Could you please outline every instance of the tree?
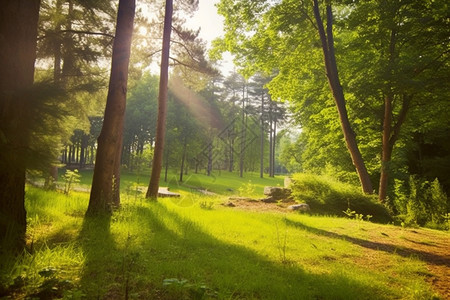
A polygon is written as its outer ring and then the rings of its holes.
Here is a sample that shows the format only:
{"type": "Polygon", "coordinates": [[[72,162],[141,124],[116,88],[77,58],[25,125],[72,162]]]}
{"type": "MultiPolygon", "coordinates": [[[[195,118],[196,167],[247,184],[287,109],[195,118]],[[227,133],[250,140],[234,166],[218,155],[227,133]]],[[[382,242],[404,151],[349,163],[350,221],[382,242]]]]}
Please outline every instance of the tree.
{"type": "MultiPolygon", "coordinates": [[[[343,22],[359,37],[349,40],[348,54],[354,59],[347,66],[350,72],[358,75],[349,77],[353,93],[370,100],[372,110],[379,110],[380,119],[375,121],[382,123],[381,138],[381,153],[379,189],[379,201],[386,201],[392,180],[393,170],[392,165],[395,161],[404,160],[396,155],[395,151],[399,144],[403,144],[411,134],[405,132],[403,138],[401,131],[410,130],[403,125],[408,124],[408,119],[415,118],[411,113],[417,105],[421,105],[421,113],[418,120],[418,124],[423,124],[430,114],[436,114],[434,106],[437,100],[439,107],[445,107],[449,89],[435,83],[448,78],[448,63],[449,52],[447,44],[448,28],[448,20],[445,16],[447,11],[444,1],[428,1],[409,0],[405,1],[365,1],[353,7],[352,12],[343,22]],[[360,70],[362,66],[371,74],[370,90],[368,86],[366,75],[362,75],[360,70]],[[370,11],[371,22],[367,22],[367,16],[370,11]]],[[[424,126],[416,127],[415,131],[425,130],[424,126]]]]}
{"type": "Polygon", "coordinates": [[[29,149],[31,129],[29,122],[32,118],[32,111],[29,106],[32,99],[30,92],[34,78],[34,65],[36,57],[37,34],[40,0],[5,0],[0,7],[0,103],[0,156],[0,205],[1,209],[0,218],[0,240],[5,243],[5,247],[21,251],[25,243],[26,221],[26,215],[24,199],[25,195],[25,174],[29,157],[29,149]]]}
{"type": "Polygon", "coordinates": [[[338,110],[340,121],[346,144],[351,156],[353,164],[355,167],[359,176],[363,192],[369,194],[373,193],[372,183],[357,143],[355,134],[351,126],[347,112],[345,96],[339,78],[335,55],[333,29],[333,18],[331,5],[326,5],[326,16],[327,24],[326,33],[325,30],[319,8],[318,0],[314,0],[314,14],[321,43],[323,52],[327,78],[338,110]]]}
{"type": "Polygon", "coordinates": [[[173,0],[166,0],[164,21],[163,42],[161,61],[159,90],[158,101],[158,112],[156,133],[155,146],[153,160],[151,177],[146,195],[146,198],[157,199],[159,186],[160,174],[162,167],[162,163],[164,147],[165,123],[166,117],[168,86],[168,80],[170,45],[170,40],[172,23],[173,5],[173,0]]]}
{"type": "Polygon", "coordinates": [[[120,202],[119,186],[120,184],[120,167],[126,99],[128,72],[133,25],[135,10],[135,0],[119,0],[119,4],[117,17],[116,34],[113,46],[110,81],[103,125],[98,141],[98,146],[95,166],[90,198],[87,215],[93,215],[105,213],[109,213],[113,205],[117,206],[120,202]]]}
{"type": "MultiPolygon", "coordinates": [[[[153,142],[155,138],[155,131],[156,117],[157,113],[154,109],[157,105],[158,90],[159,78],[148,73],[143,75],[137,83],[130,90],[130,95],[127,101],[124,135],[124,146],[122,160],[124,164],[128,167],[130,171],[134,171],[134,165],[133,158],[143,154],[145,146],[153,147],[153,142]]],[[[150,165],[150,161],[147,166],[148,168],[150,165]]]]}

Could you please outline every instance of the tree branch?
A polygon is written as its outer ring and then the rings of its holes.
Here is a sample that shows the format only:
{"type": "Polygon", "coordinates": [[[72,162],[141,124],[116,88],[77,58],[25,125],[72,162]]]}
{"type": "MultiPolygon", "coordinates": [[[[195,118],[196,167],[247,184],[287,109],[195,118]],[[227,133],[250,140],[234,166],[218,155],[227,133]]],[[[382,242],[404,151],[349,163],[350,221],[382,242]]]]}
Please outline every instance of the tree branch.
{"type": "MultiPolygon", "coordinates": [[[[115,37],[115,36],[111,34],[100,32],[85,31],[79,30],[61,30],[55,33],[70,33],[81,34],[94,35],[98,35],[112,38],[113,40],[115,37]]],[[[49,35],[45,35],[37,38],[40,40],[45,38],[49,35]]]]}
{"type": "Polygon", "coordinates": [[[413,95],[409,95],[403,94],[402,97],[402,106],[398,115],[397,120],[397,121],[393,127],[392,132],[392,136],[390,137],[389,142],[390,146],[393,147],[394,143],[395,143],[399,136],[401,127],[404,122],[406,118],[407,112],[408,112],[413,95]]]}

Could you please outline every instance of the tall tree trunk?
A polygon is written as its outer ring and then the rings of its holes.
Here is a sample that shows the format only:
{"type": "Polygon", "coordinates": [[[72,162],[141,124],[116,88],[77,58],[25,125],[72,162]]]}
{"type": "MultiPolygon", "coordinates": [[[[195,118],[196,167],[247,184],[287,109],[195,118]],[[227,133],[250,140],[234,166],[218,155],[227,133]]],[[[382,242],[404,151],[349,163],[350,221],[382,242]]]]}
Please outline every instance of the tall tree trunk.
{"type": "Polygon", "coordinates": [[[273,142],[274,144],[273,137],[273,104],[271,99],[269,99],[270,103],[269,101],[269,177],[273,177],[274,168],[273,163],[272,156],[273,158],[273,142]]]}
{"type": "Polygon", "coordinates": [[[28,121],[31,117],[28,102],[30,98],[24,94],[33,86],[34,66],[36,55],[37,33],[40,2],[39,0],[3,0],[0,6],[0,118],[0,236],[1,249],[21,251],[25,245],[26,222],[25,197],[25,174],[30,130],[28,121]]]}
{"type": "Polygon", "coordinates": [[[382,146],[382,152],[381,167],[379,189],[379,198],[380,202],[385,202],[387,198],[388,182],[390,171],[390,165],[392,156],[393,148],[400,134],[400,129],[406,118],[407,113],[409,109],[410,102],[413,96],[411,95],[402,95],[402,105],[395,124],[394,126],[392,117],[393,109],[392,104],[393,98],[392,94],[385,96],[383,125],[382,146]]]}
{"type": "Polygon", "coordinates": [[[163,36],[162,55],[161,59],[160,76],[158,103],[158,113],[155,145],[151,176],[148,189],[145,197],[157,200],[162,163],[164,146],[164,142],[167,104],[169,60],[170,48],[170,42],[172,22],[173,6],[173,0],[166,0],[164,25],[163,36]]]}
{"type": "Polygon", "coordinates": [[[372,183],[360,151],[356,141],[356,136],[350,124],[346,108],[346,105],[342,87],[340,83],[334,50],[334,41],[332,29],[332,13],[331,6],[327,5],[326,9],[327,13],[327,30],[326,34],[323,24],[318,5],[318,1],[314,0],[314,14],[323,50],[326,73],[329,85],[331,90],[338,110],[341,126],[347,147],[351,156],[352,161],[358,174],[363,192],[367,194],[373,193],[372,183]]]}
{"type": "Polygon", "coordinates": [[[183,148],[182,160],[181,163],[180,174],[179,181],[182,182],[183,182],[183,177],[185,161],[186,157],[187,147],[187,139],[185,135],[184,139],[183,148]]]}
{"type": "Polygon", "coordinates": [[[263,116],[264,112],[264,93],[262,93],[261,98],[261,126],[260,149],[260,178],[263,178],[264,172],[264,120],[263,116]]]}
{"type": "Polygon", "coordinates": [[[110,213],[112,204],[118,204],[114,198],[116,194],[115,190],[119,188],[118,184],[119,180],[118,169],[120,165],[120,154],[122,146],[123,131],[126,100],[129,61],[135,9],[135,0],[119,0],[119,4],[115,37],[113,47],[111,74],[103,124],[101,132],[98,138],[98,145],[92,185],[87,215],[93,215],[110,213]]]}
{"type": "Polygon", "coordinates": [[[165,167],[164,182],[167,182],[168,180],[168,176],[169,160],[169,152],[166,148],[165,152],[165,156],[164,154],[165,160],[165,167]]]}
{"type": "Polygon", "coordinates": [[[229,149],[228,147],[229,155],[229,169],[228,167],[229,172],[233,172],[234,162],[234,138],[235,140],[234,133],[235,131],[234,124],[232,130],[228,135],[229,135],[229,149]]]}
{"type": "Polygon", "coordinates": [[[240,177],[243,177],[244,165],[245,145],[245,141],[246,137],[245,132],[246,132],[245,123],[245,84],[243,85],[242,96],[242,125],[240,149],[239,174],[240,177]]]}
{"type": "Polygon", "coordinates": [[[210,176],[212,171],[213,165],[213,156],[212,158],[213,150],[213,146],[212,141],[208,146],[208,155],[207,172],[207,176],[210,176]]]}
{"type": "Polygon", "coordinates": [[[273,121],[273,129],[272,146],[271,156],[272,164],[271,162],[272,168],[271,177],[274,177],[275,175],[275,160],[276,142],[276,135],[277,125],[277,121],[276,117],[273,121]]]}

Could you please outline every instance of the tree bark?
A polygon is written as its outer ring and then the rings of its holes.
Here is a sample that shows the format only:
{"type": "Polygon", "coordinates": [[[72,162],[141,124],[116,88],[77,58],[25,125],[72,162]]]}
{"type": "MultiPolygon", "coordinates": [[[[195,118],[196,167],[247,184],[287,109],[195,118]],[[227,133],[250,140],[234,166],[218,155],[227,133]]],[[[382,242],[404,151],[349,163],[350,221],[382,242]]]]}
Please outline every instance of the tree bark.
{"type": "Polygon", "coordinates": [[[331,6],[327,5],[326,9],[327,13],[327,30],[326,34],[323,24],[318,5],[318,1],[314,0],[314,14],[323,50],[326,73],[329,85],[333,95],[338,111],[340,122],[347,148],[351,156],[352,161],[358,174],[363,192],[367,194],[373,193],[372,183],[360,151],[358,147],[355,134],[350,124],[346,107],[345,99],[342,87],[340,82],[334,51],[334,42],[332,28],[332,15],[331,6]]]}
{"type": "Polygon", "coordinates": [[[24,94],[33,86],[34,66],[36,56],[37,34],[40,0],[3,0],[0,6],[0,125],[0,238],[1,248],[20,252],[25,247],[26,220],[25,199],[25,177],[30,128],[28,121],[31,117],[28,103],[30,98],[24,94]]]}
{"type": "Polygon", "coordinates": [[[402,105],[395,124],[393,127],[393,120],[392,116],[393,110],[392,104],[393,98],[392,94],[385,96],[383,125],[382,146],[382,154],[380,178],[379,189],[379,193],[378,197],[381,203],[385,202],[387,198],[388,182],[390,171],[390,164],[392,157],[393,148],[400,134],[400,129],[406,118],[412,96],[413,95],[403,95],[402,100],[402,105]]]}
{"type": "Polygon", "coordinates": [[[277,121],[276,116],[275,119],[273,121],[273,131],[272,146],[272,150],[271,154],[272,154],[271,158],[272,162],[272,170],[271,177],[275,177],[275,160],[276,142],[276,137],[277,125],[277,121]]]}
{"type": "Polygon", "coordinates": [[[163,41],[160,74],[159,92],[158,99],[158,113],[156,135],[154,154],[153,158],[152,171],[148,189],[146,194],[146,198],[150,198],[154,200],[157,200],[162,163],[164,146],[164,141],[166,117],[168,88],[168,73],[169,65],[170,41],[172,24],[173,4],[173,0],[166,0],[164,25],[163,36],[163,41]]]}
{"type": "Polygon", "coordinates": [[[243,176],[244,168],[245,145],[246,140],[245,113],[245,84],[244,82],[242,93],[242,122],[240,152],[239,171],[239,175],[242,179],[243,176]]]}
{"type": "Polygon", "coordinates": [[[182,159],[181,164],[179,180],[180,182],[184,182],[183,181],[184,168],[185,162],[187,151],[187,140],[186,136],[184,137],[183,150],[182,159]]]}
{"type": "Polygon", "coordinates": [[[103,124],[101,132],[98,138],[98,146],[88,209],[86,214],[90,215],[107,214],[111,212],[111,206],[120,204],[117,198],[119,187],[119,175],[120,157],[122,145],[124,119],[125,111],[129,61],[135,9],[135,0],[120,0],[119,4],[116,29],[116,35],[113,46],[111,73],[108,93],[103,124]]]}
{"type": "Polygon", "coordinates": [[[262,93],[261,98],[261,126],[260,149],[260,178],[263,178],[264,176],[264,120],[263,116],[264,112],[264,93],[262,93]]]}

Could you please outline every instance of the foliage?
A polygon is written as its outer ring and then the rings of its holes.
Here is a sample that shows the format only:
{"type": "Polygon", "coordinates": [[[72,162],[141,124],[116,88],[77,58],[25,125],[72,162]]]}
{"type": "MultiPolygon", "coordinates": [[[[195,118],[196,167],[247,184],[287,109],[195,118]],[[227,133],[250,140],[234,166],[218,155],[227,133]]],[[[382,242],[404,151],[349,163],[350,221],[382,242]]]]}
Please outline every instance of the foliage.
{"type": "Polygon", "coordinates": [[[251,180],[246,183],[244,183],[238,188],[239,196],[244,197],[250,197],[254,195],[255,193],[255,186],[256,185],[252,184],[251,180]]]}
{"type": "Polygon", "coordinates": [[[312,212],[320,214],[342,216],[343,212],[350,212],[352,216],[356,216],[356,213],[363,215],[372,215],[374,221],[386,223],[392,220],[387,209],[377,202],[375,196],[371,195],[363,195],[357,186],[336,181],[329,177],[313,175],[311,174],[298,173],[293,175],[293,182],[291,187],[293,192],[294,200],[304,202],[310,205],[312,212]]]}
{"type": "MultiPolygon", "coordinates": [[[[432,181],[437,175],[447,191],[448,153],[447,138],[437,138],[449,130],[448,119],[442,115],[448,108],[449,87],[438,84],[449,77],[447,40],[448,30],[447,6],[444,0],[432,1],[409,0],[405,1],[318,1],[321,5],[332,5],[336,58],[349,115],[366,165],[375,184],[378,180],[381,164],[388,175],[388,195],[393,201],[394,179],[402,179],[408,168],[432,181]],[[382,147],[382,134],[389,142],[382,147]],[[386,127],[382,127],[386,116],[386,127]]],[[[271,1],[223,0],[218,3],[218,12],[225,17],[225,37],[215,41],[213,53],[229,51],[235,55],[235,61],[247,77],[261,71],[271,74],[275,71],[275,75],[266,86],[273,98],[289,101],[293,118],[302,128],[296,154],[297,160],[302,162],[302,171],[319,174],[328,173],[327,167],[340,180],[353,182],[354,168],[346,150],[335,107],[327,86],[317,34],[313,19],[312,1],[271,1]]],[[[288,163],[286,155],[283,160],[288,163]]]]}
{"type": "Polygon", "coordinates": [[[400,213],[399,217],[406,225],[415,226],[419,225],[434,228],[448,228],[448,220],[445,219],[449,211],[449,200],[437,178],[431,182],[420,178],[416,176],[410,176],[408,184],[403,183],[403,187],[401,190],[400,182],[397,182],[397,192],[396,199],[400,199],[395,203],[400,213]]]}
{"type": "Polygon", "coordinates": [[[62,177],[64,181],[64,194],[69,194],[74,184],[76,184],[80,182],[80,178],[81,176],[78,171],[77,169],[71,170],[67,169],[65,173],[62,177]]]}

